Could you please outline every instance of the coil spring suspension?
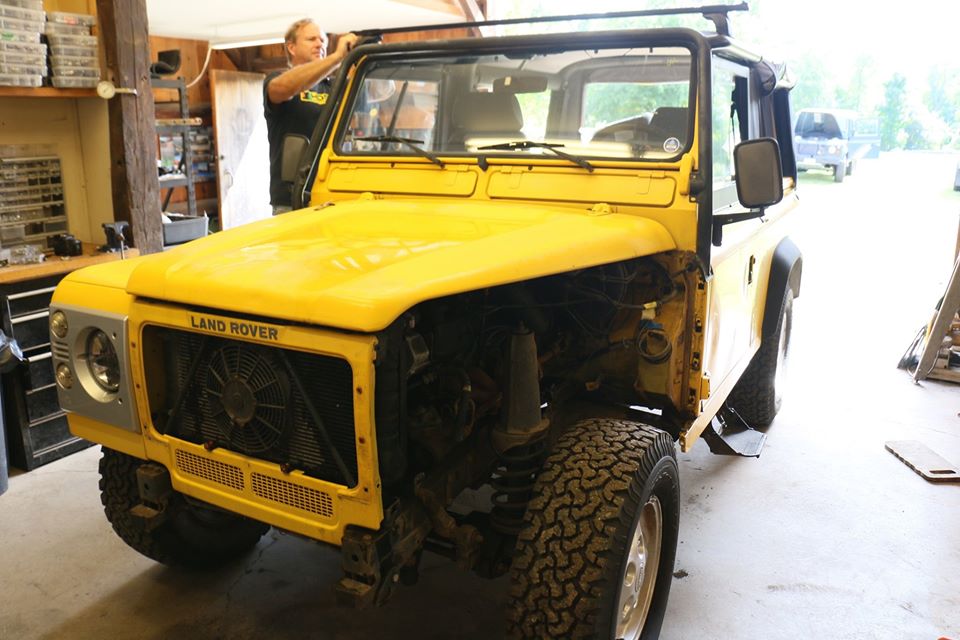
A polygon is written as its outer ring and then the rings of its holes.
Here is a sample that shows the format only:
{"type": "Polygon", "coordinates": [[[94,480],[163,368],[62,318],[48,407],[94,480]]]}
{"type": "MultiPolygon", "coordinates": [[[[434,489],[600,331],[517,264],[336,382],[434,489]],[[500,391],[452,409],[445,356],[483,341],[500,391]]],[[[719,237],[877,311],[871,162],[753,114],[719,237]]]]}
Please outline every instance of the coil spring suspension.
{"type": "Polygon", "coordinates": [[[492,496],[491,527],[500,533],[513,536],[519,535],[523,527],[523,518],[528,504],[532,496],[535,480],[545,456],[545,432],[542,432],[527,444],[515,447],[499,454],[499,462],[490,483],[494,491],[492,496]]]}

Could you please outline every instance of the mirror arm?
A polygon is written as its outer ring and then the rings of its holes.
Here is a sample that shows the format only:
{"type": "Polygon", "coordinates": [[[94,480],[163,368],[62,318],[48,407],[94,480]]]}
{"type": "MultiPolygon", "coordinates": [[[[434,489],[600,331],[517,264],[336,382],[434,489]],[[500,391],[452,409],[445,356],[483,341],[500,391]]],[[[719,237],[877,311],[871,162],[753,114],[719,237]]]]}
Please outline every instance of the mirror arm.
{"type": "Polygon", "coordinates": [[[722,243],[722,229],[724,225],[758,218],[762,218],[765,214],[765,208],[738,213],[717,215],[713,216],[712,242],[714,246],[720,246],[722,243]]]}

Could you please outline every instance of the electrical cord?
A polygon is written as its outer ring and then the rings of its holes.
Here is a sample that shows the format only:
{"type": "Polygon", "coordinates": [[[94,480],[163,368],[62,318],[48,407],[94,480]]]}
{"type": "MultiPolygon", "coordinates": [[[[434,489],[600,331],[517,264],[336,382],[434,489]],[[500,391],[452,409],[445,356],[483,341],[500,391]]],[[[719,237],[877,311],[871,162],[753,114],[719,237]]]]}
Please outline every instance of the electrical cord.
{"type": "Polygon", "coordinates": [[[196,78],[189,83],[184,86],[189,89],[196,84],[202,79],[206,72],[211,58],[212,50],[212,45],[208,43],[208,47],[205,60],[202,68],[198,74],[196,78]]]}

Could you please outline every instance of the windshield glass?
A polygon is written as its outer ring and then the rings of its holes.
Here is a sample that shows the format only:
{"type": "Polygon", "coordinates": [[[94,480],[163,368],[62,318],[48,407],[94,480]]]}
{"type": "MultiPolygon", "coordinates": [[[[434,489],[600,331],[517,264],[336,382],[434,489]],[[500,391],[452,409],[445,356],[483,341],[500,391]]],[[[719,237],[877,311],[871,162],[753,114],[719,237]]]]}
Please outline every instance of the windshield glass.
{"type": "Polygon", "coordinates": [[[844,137],[842,131],[841,123],[834,114],[823,112],[812,112],[804,111],[799,115],[795,131],[795,135],[806,138],[817,138],[828,139],[844,137]]]}
{"type": "Polygon", "coordinates": [[[686,48],[646,47],[639,49],[609,49],[501,55],[455,55],[414,59],[374,59],[361,67],[356,86],[336,140],[338,153],[356,155],[418,155],[411,145],[437,155],[540,155],[555,161],[558,156],[548,145],[577,158],[652,160],[676,159],[688,146],[691,136],[691,54],[686,48]]]}

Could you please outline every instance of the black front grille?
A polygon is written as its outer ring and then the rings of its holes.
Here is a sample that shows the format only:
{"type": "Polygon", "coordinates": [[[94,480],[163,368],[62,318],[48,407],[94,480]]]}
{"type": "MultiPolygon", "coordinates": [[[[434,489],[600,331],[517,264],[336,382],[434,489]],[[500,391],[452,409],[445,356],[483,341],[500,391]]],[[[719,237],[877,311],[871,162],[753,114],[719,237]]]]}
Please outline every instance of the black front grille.
{"type": "Polygon", "coordinates": [[[193,443],[222,448],[303,471],[308,475],[352,487],[357,483],[357,464],[355,442],[352,371],[347,360],[159,327],[149,327],[143,332],[147,389],[154,423],[159,431],[193,443]]]}

